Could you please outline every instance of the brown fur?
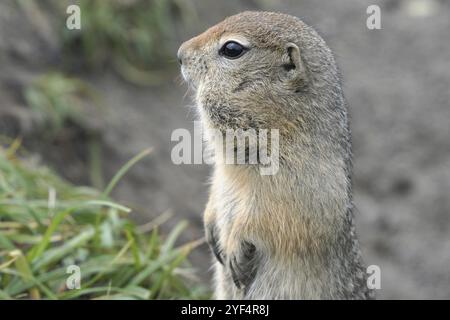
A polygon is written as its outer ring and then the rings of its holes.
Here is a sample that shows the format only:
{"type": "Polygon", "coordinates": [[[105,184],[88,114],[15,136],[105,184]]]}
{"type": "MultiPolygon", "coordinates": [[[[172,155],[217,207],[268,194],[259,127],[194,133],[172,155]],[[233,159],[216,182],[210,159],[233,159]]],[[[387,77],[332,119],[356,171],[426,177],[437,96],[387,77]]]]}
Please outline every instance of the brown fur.
{"type": "Polygon", "coordinates": [[[296,17],[278,13],[262,12],[245,12],[228,18],[200,35],[184,43],[179,50],[184,76],[196,91],[195,99],[200,117],[207,132],[213,129],[278,129],[280,133],[280,169],[276,175],[262,176],[255,165],[234,165],[216,164],[213,173],[210,197],[204,213],[206,236],[216,256],[216,297],[222,299],[363,299],[372,296],[366,285],[365,270],[361,262],[359,246],[354,230],[351,193],[351,148],[346,106],[338,73],[332,53],[320,36],[296,17]],[[249,50],[240,58],[230,61],[217,52],[227,39],[236,39],[249,45],[249,50]]]}

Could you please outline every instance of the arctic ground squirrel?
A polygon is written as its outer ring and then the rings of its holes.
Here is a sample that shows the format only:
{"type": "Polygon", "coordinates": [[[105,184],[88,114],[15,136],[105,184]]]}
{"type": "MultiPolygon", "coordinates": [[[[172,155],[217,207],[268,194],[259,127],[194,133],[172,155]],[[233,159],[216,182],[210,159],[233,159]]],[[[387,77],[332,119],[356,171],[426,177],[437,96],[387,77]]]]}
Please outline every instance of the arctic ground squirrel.
{"type": "MultiPolygon", "coordinates": [[[[214,165],[209,198],[204,214],[204,223],[206,238],[214,254],[215,284],[215,298],[220,299],[366,299],[374,296],[367,286],[366,275],[354,226],[351,174],[352,160],[350,132],[348,123],[346,102],[343,95],[340,78],[332,52],[318,33],[296,17],[285,14],[268,12],[244,12],[230,17],[181,45],[177,54],[183,77],[194,90],[196,107],[205,131],[239,129],[277,129],[279,133],[279,170],[272,175],[262,175],[257,164],[228,164],[221,162],[214,165]]],[[[209,140],[213,148],[216,140],[209,140]]]]}

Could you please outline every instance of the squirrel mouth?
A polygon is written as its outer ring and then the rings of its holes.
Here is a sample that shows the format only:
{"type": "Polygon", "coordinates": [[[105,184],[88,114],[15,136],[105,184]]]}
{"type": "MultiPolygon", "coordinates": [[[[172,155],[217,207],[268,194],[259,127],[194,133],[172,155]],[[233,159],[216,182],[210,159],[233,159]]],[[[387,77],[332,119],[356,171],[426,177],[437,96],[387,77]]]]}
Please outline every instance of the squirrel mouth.
{"type": "Polygon", "coordinates": [[[189,78],[186,72],[184,67],[182,65],[180,69],[182,77],[183,78],[185,82],[189,82],[189,78]]]}
{"type": "Polygon", "coordinates": [[[190,87],[194,90],[198,89],[197,88],[197,86],[193,80],[192,77],[190,77],[188,72],[185,70],[184,66],[181,66],[181,74],[183,79],[188,85],[190,87]]]}

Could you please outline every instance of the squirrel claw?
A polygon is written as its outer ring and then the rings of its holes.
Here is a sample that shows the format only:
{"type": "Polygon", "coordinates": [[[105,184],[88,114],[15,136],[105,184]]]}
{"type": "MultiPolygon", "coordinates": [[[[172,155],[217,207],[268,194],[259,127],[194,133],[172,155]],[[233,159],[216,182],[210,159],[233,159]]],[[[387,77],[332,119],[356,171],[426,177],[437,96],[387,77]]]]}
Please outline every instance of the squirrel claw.
{"type": "Polygon", "coordinates": [[[215,234],[215,226],[205,228],[207,229],[206,236],[206,240],[210,247],[214,255],[219,262],[223,265],[224,265],[223,259],[223,255],[222,251],[219,246],[216,235],[215,234]]]}
{"type": "Polygon", "coordinates": [[[250,285],[253,281],[256,275],[257,269],[256,253],[256,249],[254,245],[246,241],[242,242],[242,243],[239,251],[231,256],[228,262],[232,279],[238,289],[244,289],[250,285]]]}

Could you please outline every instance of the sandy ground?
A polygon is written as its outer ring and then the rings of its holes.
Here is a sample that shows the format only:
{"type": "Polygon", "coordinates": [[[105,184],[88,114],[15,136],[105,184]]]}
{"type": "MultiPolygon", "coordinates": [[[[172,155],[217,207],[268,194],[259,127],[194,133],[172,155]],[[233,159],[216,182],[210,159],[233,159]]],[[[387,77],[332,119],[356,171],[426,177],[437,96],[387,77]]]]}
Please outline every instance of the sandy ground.
{"type": "MultiPolygon", "coordinates": [[[[266,8],[297,15],[319,30],[334,51],[344,78],[344,90],[351,109],[355,163],[354,174],[358,229],[366,263],[381,266],[382,286],[378,298],[450,298],[450,38],[450,1],[429,1],[422,7],[418,1],[381,1],[382,30],[366,29],[366,7],[375,1],[344,0],[340,1],[290,1],[276,4],[270,1],[230,1],[216,2],[203,9],[196,0],[199,13],[199,25],[184,28],[178,35],[179,42],[171,44],[175,53],[180,43],[230,14],[246,9],[255,9],[267,2],[266,8]]],[[[207,197],[207,179],[210,168],[205,165],[173,165],[169,155],[175,143],[170,141],[172,130],[179,128],[192,128],[193,114],[189,106],[189,96],[185,97],[186,87],[180,84],[174,72],[173,80],[155,88],[138,88],[125,83],[110,74],[84,75],[102,94],[108,109],[95,120],[103,132],[103,146],[106,176],[110,177],[122,163],[141,150],[150,146],[154,148],[153,155],[135,167],[114,192],[117,198],[133,206],[136,219],[145,222],[170,208],[174,216],[168,227],[180,219],[189,219],[190,227],[183,240],[195,239],[202,236],[201,216],[207,197]]],[[[12,135],[33,130],[19,91],[36,76],[50,68],[59,56],[51,39],[51,31],[42,31],[42,37],[7,5],[0,4],[0,132],[12,135]]],[[[45,150],[44,159],[72,181],[86,182],[83,148],[77,141],[70,141],[70,148],[63,144],[43,145],[35,136],[29,147],[38,154],[45,150]]],[[[205,282],[210,278],[208,249],[203,245],[190,258],[205,282]]]]}

